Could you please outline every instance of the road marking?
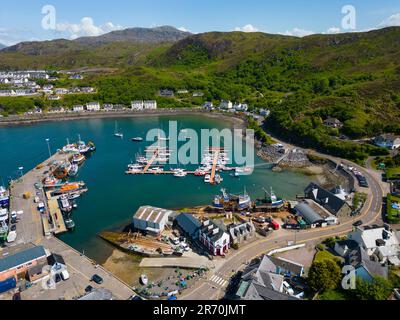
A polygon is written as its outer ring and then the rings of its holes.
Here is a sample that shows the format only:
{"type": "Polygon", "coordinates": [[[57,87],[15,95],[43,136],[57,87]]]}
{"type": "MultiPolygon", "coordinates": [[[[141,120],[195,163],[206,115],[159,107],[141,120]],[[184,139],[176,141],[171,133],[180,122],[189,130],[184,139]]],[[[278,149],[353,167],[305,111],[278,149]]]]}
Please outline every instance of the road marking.
{"type": "Polygon", "coordinates": [[[216,275],[215,275],[209,280],[214,283],[218,285],[218,286],[225,287],[228,283],[229,282],[224,279],[216,275]]]}

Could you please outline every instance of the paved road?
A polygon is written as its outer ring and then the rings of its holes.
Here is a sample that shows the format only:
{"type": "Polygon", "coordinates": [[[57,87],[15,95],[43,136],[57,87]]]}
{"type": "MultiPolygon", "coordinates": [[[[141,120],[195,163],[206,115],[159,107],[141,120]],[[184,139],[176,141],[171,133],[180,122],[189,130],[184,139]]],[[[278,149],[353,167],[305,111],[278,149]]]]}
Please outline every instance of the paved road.
{"type": "MultiPolygon", "coordinates": [[[[245,247],[241,250],[232,254],[216,268],[212,271],[208,279],[199,282],[187,292],[184,294],[183,299],[190,300],[213,300],[222,298],[225,292],[225,290],[231,276],[245,266],[245,264],[253,259],[274,249],[287,246],[287,241],[296,238],[293,230],[293,237],[288,238],[287,234],[282,236],[278,236],[261,240],[253,243],[245,247]]],[[[381,214],[382,200],[385,190],[382,182],[375,174],[371,174],[371,169],[365,169],[349,161],[344,160],[329,156],[320,154],[320,155],[346,165],[355,167],[364,174],[370,186],[368,198],[361,215],[351,220],[336,226],[316,229],[309,231],[300,231],[296,233],[297,244],[324,239],[335,236],[344,235],[352,231],[354,222],[361,219],[365,225],[381,221],[381,214]]]]}

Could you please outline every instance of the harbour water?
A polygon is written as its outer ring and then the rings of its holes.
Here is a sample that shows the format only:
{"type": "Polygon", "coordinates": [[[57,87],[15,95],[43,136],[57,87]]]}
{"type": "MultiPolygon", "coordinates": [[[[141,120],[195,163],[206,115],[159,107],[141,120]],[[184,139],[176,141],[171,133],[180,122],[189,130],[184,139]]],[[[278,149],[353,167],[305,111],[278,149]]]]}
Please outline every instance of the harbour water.
{"type": "Polygon", "coordinates": [[[184,208],[211,203],[213,197],[223,187],[234,193],[240,194],[245,187],[252,198],[263,197],[262,188],[273,187],[276,194],[285,198],[292,198],[301,193],[311,178],[305,175],[290,171],[275,173],[261,160],[256,158],[256,166],[253,175],[234,178],[228,173],[223,174],[224,182],[218,186],[212,186],[204,183],[202,178],[191,176],[179,179],[169,175],[144,175],[126,176],[125,171],[128,163],[135,160],[135,153],[144,153],[147,143],[134,143],[129,138],[146,136],[149,129],[161,128],[167,131],[169,121],[178,120],[178,129],[191,128],[198,132],[202,129],[222,129],[228,126],[226,122],[212,118],[188,115],[171,117],[168,116],[118,119],[118,127],[124,135],[124,140],[114,137],[115,119],[95,119],[48,123],[0,128],[1,156],[0,177],[5,183],[11,178],[16,179],[25,171],[33,168],[49,156],[49,150],[45,139],[49,139],[50,151],[54,152],[66,144],[66,138],[75,143],[79,133],[84,141],[95,141],[97,151],[80,169],[77,179],[85,182],[90,190],[78,200],[78,209],[74,210],[73,216],[76,226],[75,231],[61,236],[63,241],[97,261],[102,261],[107,256],[108,246],[96,235],[101,231],[118,227],[129,221],[140,206],[149,205],[170,208],[184,208]],[[20,167],[24,168],[21,173],[20,167]]]}

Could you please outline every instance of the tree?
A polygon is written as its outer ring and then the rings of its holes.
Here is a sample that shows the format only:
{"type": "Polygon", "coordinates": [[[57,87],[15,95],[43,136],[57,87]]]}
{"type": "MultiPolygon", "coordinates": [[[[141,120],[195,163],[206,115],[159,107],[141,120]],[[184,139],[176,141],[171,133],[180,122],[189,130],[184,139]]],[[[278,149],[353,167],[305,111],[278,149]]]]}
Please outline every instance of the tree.
{"type": "Polygon", "coordinates": [[[387,300],[387,299],[393,291],[393,287],[390,281],[378,276],[375,276],[372,282],[368,282],[358,278],[356,284],[356,288],[354,292],[355,297],[360,300],[387,300]]]}
{"type": "Polygon", "coordinates": [[[335,262],[331,260],[324,260],[322,261],[314,261],[310,269],[308,279],[308,283],[311,289],[315,292],[323,292],[329,290],[336,289],[341,281],[342,278],[340,266],[335,262]]]}

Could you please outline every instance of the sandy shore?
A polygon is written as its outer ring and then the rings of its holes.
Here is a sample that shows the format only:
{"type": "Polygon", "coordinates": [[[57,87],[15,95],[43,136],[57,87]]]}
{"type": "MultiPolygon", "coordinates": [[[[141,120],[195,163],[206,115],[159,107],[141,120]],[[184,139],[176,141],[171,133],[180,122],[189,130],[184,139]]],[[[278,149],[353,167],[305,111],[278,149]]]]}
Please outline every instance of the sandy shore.
{"type": "Polygon", "coordinates": [[[136,118],[145,117],[166,116],[199,115],[222,120],[228,122],[230,126],[237,128],[243,128],[245,124],[245,120],[237,116],[224,113],[212,112],[202,109],[192,109],[164,109],[150,110],[143,112],[133,111],[129,110],[119,111],[84,112],[80,113],[45,114],[12,116],[0,118],[0,127],[1,127],[36,124],[39,123],[65,121],[71,121],[89,119],[118,118],[136,118]]]}

